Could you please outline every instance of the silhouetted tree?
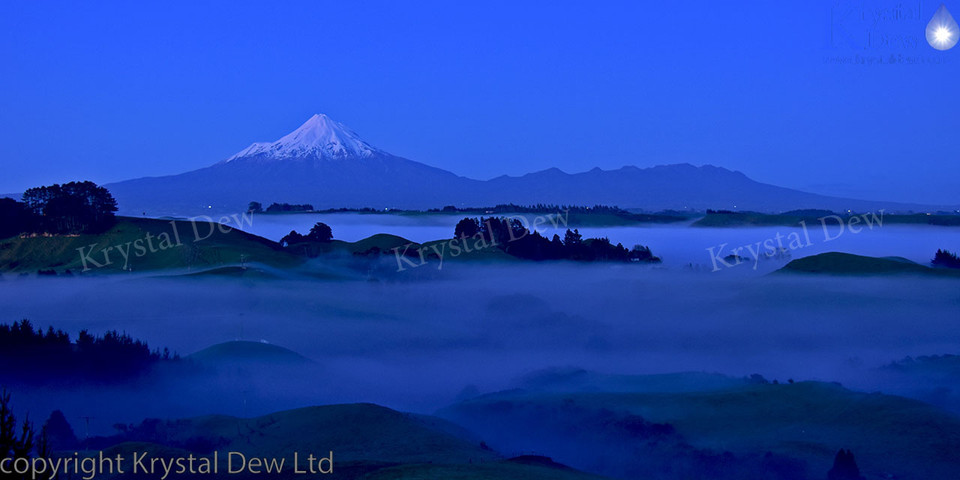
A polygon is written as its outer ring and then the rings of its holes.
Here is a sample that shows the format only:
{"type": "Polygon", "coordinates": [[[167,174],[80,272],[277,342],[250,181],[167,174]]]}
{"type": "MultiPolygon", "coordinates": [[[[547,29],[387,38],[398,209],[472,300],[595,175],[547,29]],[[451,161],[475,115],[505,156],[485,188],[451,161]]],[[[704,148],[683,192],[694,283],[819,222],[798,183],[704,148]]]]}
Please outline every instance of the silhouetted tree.
{"type": "Polygon", "coordinates": [[[282,246],[287,246],[303,242],[307,239],[305,237],[294,230],[292,230],[289,234],[283,237],[280,242],[282,246]]]}
{"type": "Polygon", "coordinates": [[[41,438],[46,437],[45,441],[48,441],[50,447],[62,450],[74,449],[78,444],[78,440],[71,426],[63,414],[61,410],[54,410],[44,424],[41,434],[41,438]]]}
{"type": "Polygon", "coordinates": [[[582,236],[577,229],[571,230],[567,229],[565,233],[563,244],[568,247],[575,246],[582,244],[582,236]]]}
{"type": "Polygon", "coordinates": [[[253,201],[248,204],[248,210],[246,210],[250,213],[263,213],[263,208],[261,203],[259,202],[253,201]]]}
{"type": "Polygon", "coordinates": [[[511,230],[510,225],[506,218],[501,218],[495,217],[485,218],[481,217],[479,221],[480,229],[480,233],[488,243],[504,248],[511,240],[511,230]]]}
{"type": "Polygon", "coordinates": [[[853,454],[850,450],[840,449],[835,458],[833,466],[828,472],[827,477],[828,480],[864,480],[864,477],[861,476],[853,454]]]}
{"type": "Polygon", "coordinates": [[[956,268],[960,268],[960,258],[956,255],[946,250],[938,249],[933,260],[931,262],[932,265],[937,267],[956,268]]]}
{"type": "Polygon", "coordinates": [[[331,228],[326,224],[318,221],[310,230],[306,238],[309,240],[323,243],[331,241],[333,237],[331,228]]]}
{"type": "Polygon", "coordinates": [[[630,252],[629,257],[631,261],[648,262],[655,261],[653,262],[658,262],[660,259],[654,256],[653,255],[649,247],[640,245],[634,245],[630,252]]]}
{"type": "Polygon", "coordinates": [[[5,389],[0,392],[0,458],[30,458],[34,448],[34,438],[35,434],[32,423],[26,418],[18,429],[14,414],[10,406],[10,393],[5,389]]]}
{"type": "Polygon", "coordinates": [[[37,218],[24,204],[9,198],[0,198],[0,239],[23,233],[32,232],[36,230],[37,224],[37,218]]]}
{"type": "Polygon", "coordinates": [[[477,219],[473,218],[464,218],[458,222],[455,228],[454,238],[467,238],[476,236],[480,231],[480,225],[477,219]]]}

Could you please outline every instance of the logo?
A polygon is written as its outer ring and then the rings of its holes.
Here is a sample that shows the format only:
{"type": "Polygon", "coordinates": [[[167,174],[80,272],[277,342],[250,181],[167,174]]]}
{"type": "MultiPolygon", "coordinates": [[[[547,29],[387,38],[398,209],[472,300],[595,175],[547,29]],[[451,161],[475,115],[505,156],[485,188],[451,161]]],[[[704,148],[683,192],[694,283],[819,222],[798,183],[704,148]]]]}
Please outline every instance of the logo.
{"type": "Polygon", "coordinates": [[[957,23],[944,4],[941,4],[926,27],[926,39],[932,48],[942,51],[948,50],[954,47],[960,39],[960,27],[957,23]]]}

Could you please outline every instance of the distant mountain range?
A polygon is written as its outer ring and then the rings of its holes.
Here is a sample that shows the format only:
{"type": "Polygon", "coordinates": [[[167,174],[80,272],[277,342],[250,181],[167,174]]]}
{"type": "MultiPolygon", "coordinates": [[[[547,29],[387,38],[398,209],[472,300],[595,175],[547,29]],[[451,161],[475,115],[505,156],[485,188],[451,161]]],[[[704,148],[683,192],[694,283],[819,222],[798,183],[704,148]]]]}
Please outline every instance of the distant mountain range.
{"type": "Polygon", "coordinates": [[[170,176],[142,178],[106,185],[119,201],[121,213],[140,215],[194,215],[207,211],[242,212],[249,202],[311,204],[318,209],[332,208],[425,209],[454,205],[459,207],[488,206],[509,203],[524,205],[538,204],[607,205],[656,211],[668,209],[685,210],[725,209],[776,212],[797,209],[817,209],[866,211],[876,209],[926,211],[932,207],[891,202],[857,200],[818,195],[756,182],[739,172],[709,165],[674,164],[645,168],[629,166],[614,170],[595,169],[573,175],[554,168],[517,177],[503,176],[483,182],[393,155],[368,144],[350,129],[320,113],[289,134],[274,142],[256,142],[225,160],[205,168],[170,176]]]}

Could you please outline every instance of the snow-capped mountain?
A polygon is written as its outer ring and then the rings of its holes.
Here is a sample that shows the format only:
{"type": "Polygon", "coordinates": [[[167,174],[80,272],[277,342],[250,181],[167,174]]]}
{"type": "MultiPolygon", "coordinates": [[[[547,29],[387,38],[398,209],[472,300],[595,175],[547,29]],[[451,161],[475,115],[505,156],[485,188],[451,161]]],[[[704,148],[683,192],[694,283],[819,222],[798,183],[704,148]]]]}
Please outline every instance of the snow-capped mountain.
{"type": "Polygon", "coordinates": [[[610,205],[624,208],[704,210],[708,208],[771,211],[813,208],[837,210],[906,209],[909,205],[835,198],[759,183],[738,172],[708,165],[698,167],[687,164],[641,168],[629,166],[614,170],[595,169],[572,175],[554,168],[517,177],[501,176],[488,181],[475,180],[390,154],[371,145],[345,126],[319,113],[278,141],[255,143],[232,156],[209,167],[177,175],[143,178],[106,185],[118,200],[122,215],[195,215],[203,213],[244,211],[249,202],[311,204],[316,208],[372,208],[426,209],[446,206],[479,207],[507,203],[523,204],[610,205]]]}
{"type": "Polygon", "coordinates": [[[255,143],[226,159],[205,168],[177,175],[136,179],[107,186],[117,199],[122,213],[157,215],[195,215],[209,210],[232,212],[242,211],[250,201],[258,201],[266,205],[274,202],[303,204],[308,203],[318,208],[356,207],[363,206],[417,208],[447,204],[458,197],[458,192],[475,190],[475,185],[480,183],[440,169],[392,155],[370,145],[347,127],[322,114],[316,114],[294,131],[274,142],[255,143]]]}
{"type": "Polygon", "coordinates": [[[221,163],[254,159],[261,160],[304,159],[308,158],[317,159],[369,158],[379,154],[385,154],[361,139],[358,135],[342,124],[331,119],[326,114],[316,114],[294,131],[274,142],[256,142],[221,163]]]}

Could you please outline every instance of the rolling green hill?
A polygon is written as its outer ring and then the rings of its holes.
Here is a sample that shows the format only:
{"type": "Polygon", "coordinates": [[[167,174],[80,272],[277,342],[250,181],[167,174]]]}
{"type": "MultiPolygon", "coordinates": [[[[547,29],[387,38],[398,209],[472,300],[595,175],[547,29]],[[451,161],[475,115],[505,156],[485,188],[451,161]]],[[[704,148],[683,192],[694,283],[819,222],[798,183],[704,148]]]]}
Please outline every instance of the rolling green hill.
{"type": "MultiPolygon", "coordinates": [[[[430,246],[447,249],[449,240],[438,240],[421,245],[391,234],[378,234],[353,242],[340,241],[299,243],[283,248],[278,243],[235,229],[223,232],[215,223],[121,217],[115,226],[101,234],[12,237],[0,241],[0,273],[37,273],[42,271],[60,274],[68,273],[97,274],[135,271],[190,270],[189,275],[242,277],[247,278],[274,278],[275,272],[260,268],[240,268],[241,263],[284,269],[300,266],[308,259],[323,256],[333,258],[394,257],[396,247],[419,263],[418,248],[426,247],[425,255],[429,257],[430,246]]],[[[455,259],[445,251],[445,260],[517,260],[496,247],[460,253],[455,259]]]]}
{"type": "Polygon", "coordinates": [[[213,363],[233,361],[272,363],[289,363],[293,364],[306,363],[313,363],[309,359],[289,349],[279,346],[260,342],[246,341],[231,341],[213,345],[190,355],[186,358],[204,363],[213,363]]]}
{"type": "Polygon", "coordinates": [[[290,251],[310,257],[316,257],[322,255],[345,255],[375,257],[379,255],[384,255],[392,259],[396,257],[398,251],[402,254],[406,253],[411,260],[420,261],[418,250],[424,248],[424,257],[429,261],[436,262],[437,257],[431,247],[444,251],[444,261],[469,260],[496,260],[515,261],[519,258],[507,254],[497,247],[489,247],[481,249],[475,249],[476,239],[465,239],[470,249],[469,253],[462,248],[454,258],[450,253],[450,242],[456,242],[458,247],[462,247],[464,240],[443,239],[431,241],[419,244],[395,235],[387,234],[377,234],[354,242],[348,242],[337,240],[323,243],[313,242],[307,242],[294,244],[288,247],[290,251]]]}
{"type": "Polygon", "coordinates": [[[778,271],[784,273],[799,273],[845,275],[880,275],[903,274],[949,276],[960,276],[960,271],[945,269],[937,269],[920,265],[900,257],[870,257],[838,252],[829,252],[793,260],[778,271]]]}
{"type": "Polygon", "coordinates": [[[54,270],[59,273],[69,270],[73,273],[109,273],[130,270],[134,271],[214,267],[241,263],[259,263],[276,267],[291,267],[301,263],[301,259],[281,248],[277,243],[234,229],[224,232],[215,223],[119,217],[117,224],[104,233],[95,235],[72,235],[13,237],[0,241],[0,272],[35,272],[39,270],[54,270]]]}
{"type": "Polygon", "coordinates": [[[390,253],[395,248],[403,249],[405,245],[412,244],[411,250],[416,249],[417,244],[401,237],[394,235],[381,233],[373,235],[355,242],[348,242],[340,240],[334,240],[327,242],[306,242],[293,244],[288,247],[290,251],[310,257],[326,254],[365,255],[384,253],[390,253]]]}

